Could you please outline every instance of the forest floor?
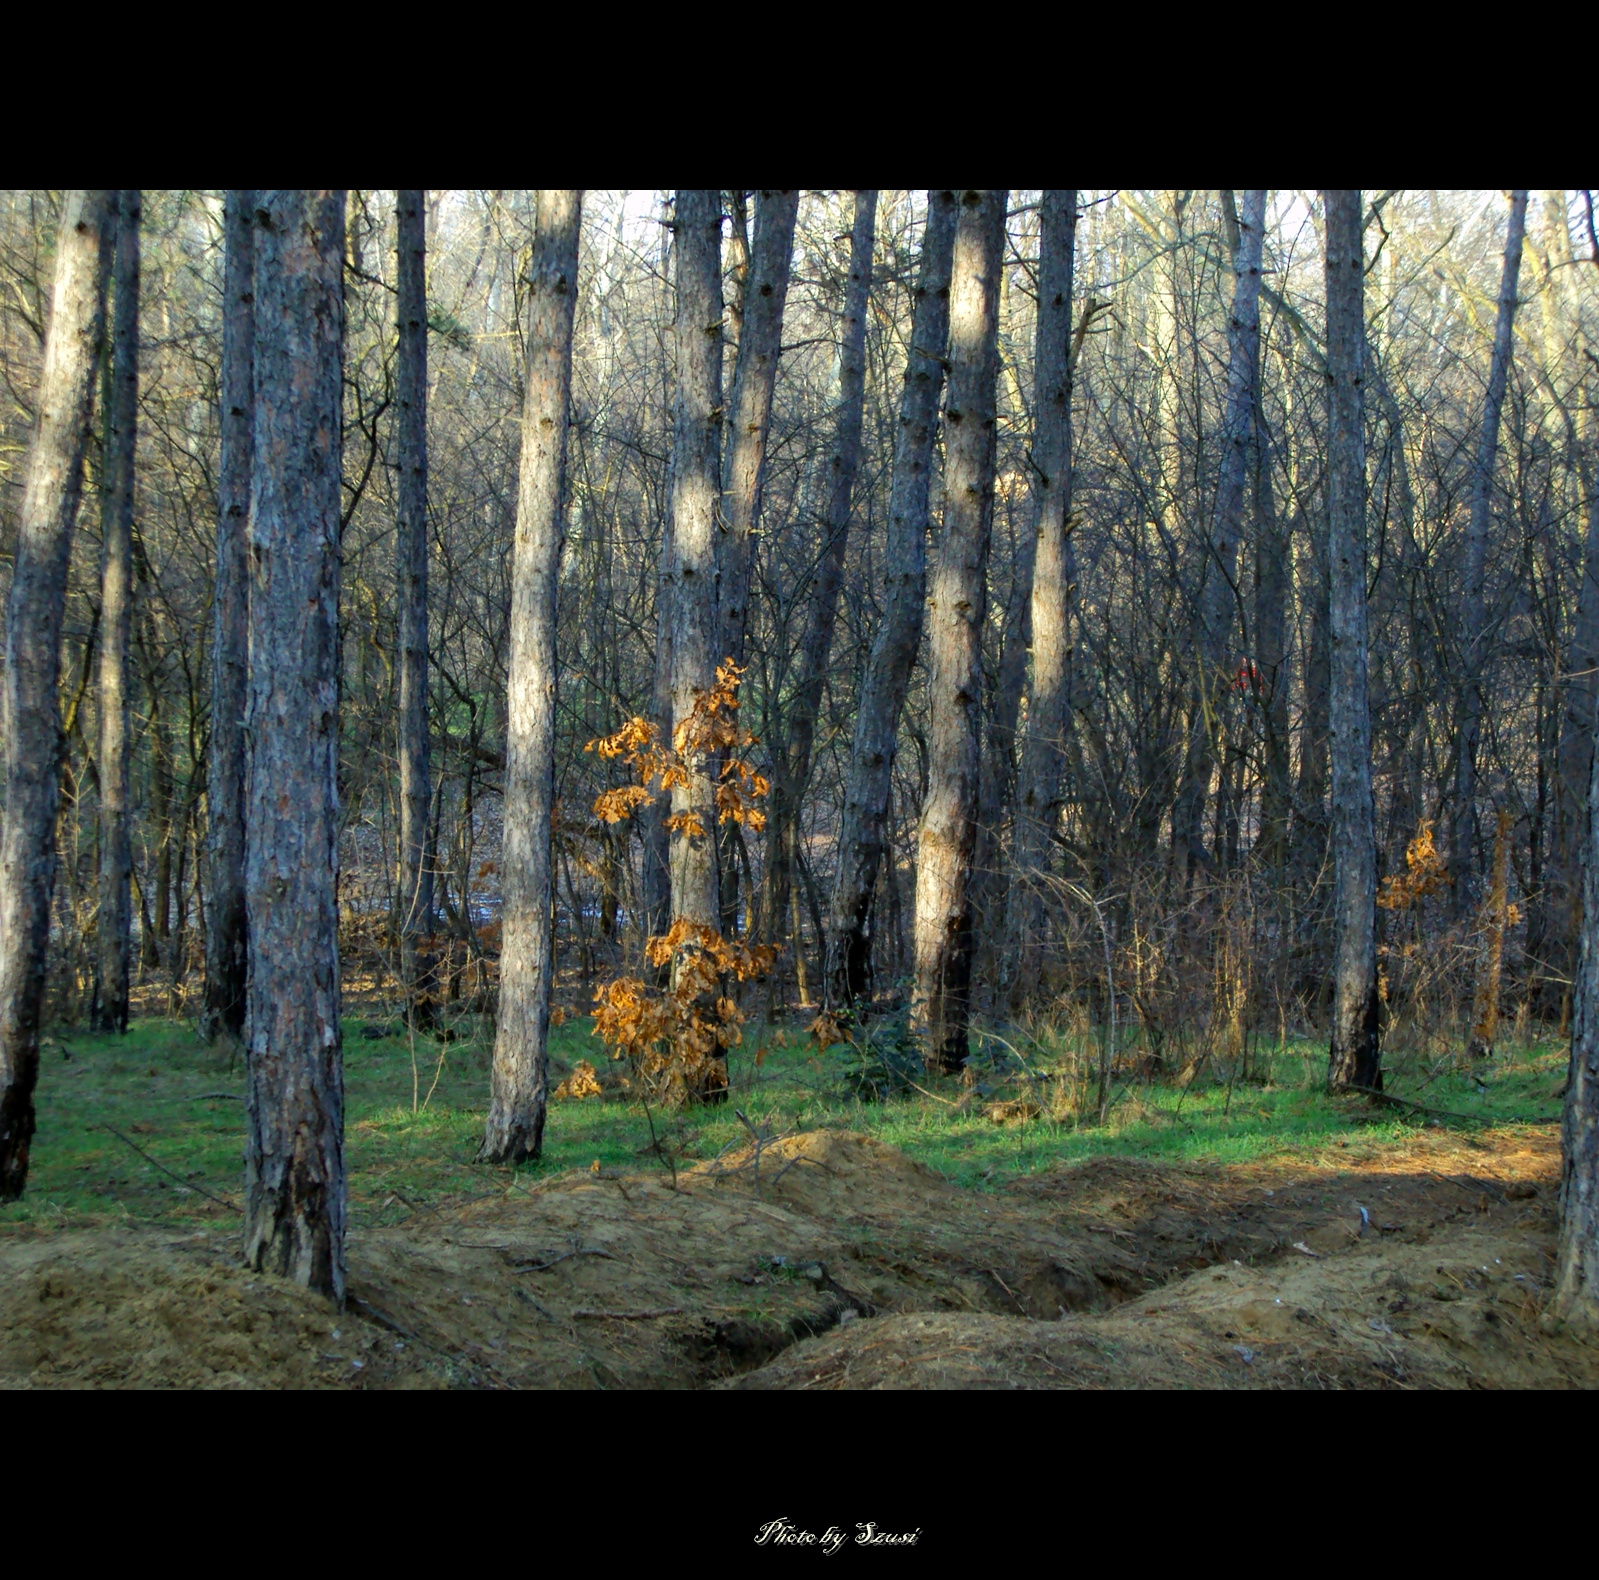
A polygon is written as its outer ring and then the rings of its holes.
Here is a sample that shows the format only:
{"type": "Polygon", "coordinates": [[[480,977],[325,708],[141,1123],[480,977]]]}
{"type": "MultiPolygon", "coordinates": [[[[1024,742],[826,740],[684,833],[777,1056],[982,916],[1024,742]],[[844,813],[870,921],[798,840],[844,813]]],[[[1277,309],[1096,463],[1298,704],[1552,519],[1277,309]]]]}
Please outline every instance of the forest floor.
{"type": "MultiPolygon", "coordinates": [[[[970,1081],[926,1082],[874,1102],[860,1053],[777,1031],[733,1063],[733,1102],[720,1108],[651,1116],[622,1092],[552,1104],[544,1160],[514,1171],[475,1165],[489,1044],[486,1026],[453,1042],[411,1041],[384,1024],[346,1023],[350,1302],[345,1310],[237,1264],[242,1074],[178,1023],[150,1016],[121,1040],[58,1031],[46,1051],[32,1181],[25,1201],[0,1209],[0,1387],[1546,1387],[1599,1385],[1599,1350],[1541,1324],[1553,1245],[1562,1050],[1538,1044],[1503,1053],[1480,1078],[1416,1056],[1390,1059],[1390,1087],[1440,1112],[1386,1110],[1320,1090],[1320,1049],[1288,1042],[1249,1072],[1207,1068],[1184,1087],[1124,1079],[1103,1127],[1081,1119],[1086,1053],[1046,1034],[985,1040],[970,1081]]],[[[581,1020],[555,1032],[557,1068],[596,1054],[581,1020]]]]}

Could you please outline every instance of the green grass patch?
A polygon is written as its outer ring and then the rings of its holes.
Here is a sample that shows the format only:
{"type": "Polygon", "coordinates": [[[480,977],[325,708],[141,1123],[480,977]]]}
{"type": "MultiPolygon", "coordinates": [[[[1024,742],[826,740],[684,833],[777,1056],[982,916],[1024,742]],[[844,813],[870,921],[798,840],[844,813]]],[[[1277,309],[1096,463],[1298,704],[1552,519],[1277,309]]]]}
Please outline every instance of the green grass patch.
{"type": "MultiPolygon", "coordinates": [[[[956,1182],[983,1188],[1055,1165],[1110,1154],[1174,1161],[1236,1162],[1337,1146],[1371,1148],[1400,1140],[1429,1118],[1325,1094],[1325,1047],[1295,1038],[1269,1051],[1264,1078],[1247,1081],[1218,1059],[1207,1060],[1189,1084],[1119,1079],[1107,1125],[1090,1123],[1094,1046],[1053,1034],[980,1039],[974,1092],[959,1080],[914,1075],[916,1088],[881,1101],[861,1101],[847,1079],[861,1057],[846,1044],[821,1052],[805,1037],[750,1025],[750,1045],[732,1051],[730,1103],[654,1116],[655,1127],[680,1167],[713,1156],[747,1135],[735,1109],[772,1133],[832,1126],[865,1132],[925,1162],[956,1182]],[[1020,1098],[1038,1103],[1039,1116],[1000,1126],[987,1117],[991,1103],[1020,1098]]],[[[220,1219],[217,1197],[236,1210],[241,1196],[243,1065],[199,1043],[188,1024],[149,1017],[120,1038],[59,1029],[47,1038],[38,1090],[39,1123],[26,1198],[0,1208],[0,1233],[133,1220],[220,1219]]],[[[512,1172],[474,1162],[486,1105],[492,1033],[486,1020],[450,1044],[398,1035],[353,1018],[345,1026],[346,1128],[352,1223],[357,1227],[396,1222],[419,1210],[463,1197],[523,1187],[572,1169],[662,1169],[641,1104],[617,1098],[554,1102],[542,1161],[512,1172]]],[[[1568,1058],[1564,1046],[1538,1043],[1501,1051],[1480,1076],[1412,1054],[1388,1057],[1388,1089],[1454,1115],[1493,1124],[1553,1120],[1568,1058]]],[[[583,1018],[551,1031],[551,1054],[568,1065],[585,1056],[604,1069],[604,1055],[583,1018]]]]}

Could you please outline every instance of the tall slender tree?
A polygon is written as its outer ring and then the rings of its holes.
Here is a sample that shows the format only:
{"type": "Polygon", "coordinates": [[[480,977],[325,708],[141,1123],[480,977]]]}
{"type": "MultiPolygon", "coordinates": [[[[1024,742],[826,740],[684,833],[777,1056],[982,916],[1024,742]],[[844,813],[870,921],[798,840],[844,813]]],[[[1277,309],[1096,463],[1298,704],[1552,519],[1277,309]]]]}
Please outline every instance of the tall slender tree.
{"type": "Polygon", "coordinates": [[[991,537],[996,433],[997,331],[999,274],[1003,261],[1007,193],[1001,190],[962,191],[952,270],[948,396],[945,411],[945,475],[943,532],[929,591],[930,680],[929,771],[919,838],[914,932],[915,954],[914,1010],[925,1041],[925,1057],[933,1068],[957,1070],[967,1057],[972,960],[971,871],[976,830],[981,730],[981,635],[987,612],[986,576],[991,537]]]}
{"type": "Polygon", "coordinates": [[[4,753],[5,799],[0,835],[0,1201],[18,1199],[25,1189],[35,1125],[34,1094],[56,862],[55,826],[60,794],[61,727],[59,659],[66,582],[91,424],[95,376],[104,338],[107,275],[112,257],[113,190],[69,190],[63,197],[45,352],[7,609],[4,689],[0,696],[0,747],[4,753]]]}
{"type": "Polygon", "coordinates": [[[1376,870],[1367,658],[1365,450],[1363,420],[1364,365],[1366,356],[1363,281],[1363,205],[1360,191],[1325,191],[1328,424],[1328,535],[1330,570],[1330,744],[1333,814],[1335,955],[1329,1081],[1332,1086],[1380,1087],[1375,917],[1376,870]]]}
{"type": "Polygon", "coordinates": [[[1034,563],[1031,597],[1032,672],[1018,781],[1014,844],[1016,880],[1009,893],[1006,927],[1009,942],[1005,962],[1013,1003],[1019,1005],[1035,989],[1040,961],[1044,912],[1040,880],[1046,868],[1061,807],[1069,708],[1073,605],[1077,578],[1071,523],[1073,275],[1077,195],[1075,189],[1054,189],[1042,195],[1032,460],[1034,563]]]}
{"type": "Polygon", "coordinates": [[[208,1041],[223,1033],[242,1040],[247,1003],[248,919],[245,886],[245,805],[246,749],[244,722],[248,691],[248,524],[253,440],[255,302],[254,293],[254,191],[227,190],[224,201],[224,277],[220,393],[221,450],[218,485],[209,750],[207,770],[207,844],[209,879],[203,1029],[208,1041]]]}
{"type": "Polygon", "coordinates": [[[582,192],[546,189],[538,191],[535,240],[529,276],[527,358],[513,579],[504,818],[501,980],[489,1109],[480,1159],[513,1164],[539,1157],[547,1104],[547,1041],[554,966],[552,834],[555,785],[556,628],[559,569],[564,536],[564,488],[582,192]]]}
{"type": "MultiPolygon", "coordinates": [[[[1255,439],[1259,358],[1259,306],[1266,191],[1246,190],[1240,212],[1230,191],[1222,195],[1231,238],[1234,281],[1229,326],[1228,388],[1220,472],[1215,503],[1198,578],[1197,664],[1185,785],[1174,815],[1183,832],[1190,868],[1210,865],[1215,859],[1205,845],[1205,804],[1217,767],[1217,726],[1222,701],[1235,675],[1230,659],[1239,608],[1238,559],[1255,439]]],[[[1219,778],[1224,797],[1227,780],[1225,770],[1219,778]]]]}
{"type": "Polygon", "coordinates": [[[795,190],[760,191],[756,195],[754,230],[732,398],[720,570],[721,655],[744,664],[754,541],[759,527],[773,399],[788,286],[799,195],[795,190]]]}
{"type": "Polygon", "coordinates": [[[128,1024],[131,929],[131,856],[129,786],[130,747],[128,694],[132,591],[132,536],[134,516],[134,472],[138,386],[141,201],[138,189],[118,193],[114,273],[114,306],[109,410],[104,414],[107,438],[103,479],[98,768],[100,853],[99,908],[96,926],[97,964],[93,1020],[98,1031],[124,1033],[128,1024]]]}
{"type": "Polygon", "coordinates": [[[399,932],[402,980],[410,1022],[427,1024],[431,1018],[426,985],[429,963],[419,955],[420,940],[431,931],[433,884],[427,854],[430,795],[428,705],[427,350],[425,192],[410,189],[397,191],[397,300],[398,350],[396,380],[399,461],[395,555],[399,700],[398,743],[399,779],[399,932]]]}
{"type": "MultiPolygon", "coordinates": [[[[672,725],[674,737],[692,716],[696,699],[713,685],[719,635],[716,550],[717,505],[720,488],[722,350],[721,191],[686,189],[677,194],[675,246],[677,262],[677,386],[674,428],[669,585],[672,725]]],[[[672,787],[672,818],[695,820],[698,827],[678,821],[670,831],[671,917],[715,927],[719,917],[712,765],[699,756],[690,762],[687,783],[672,787]]]]}
{"type": "MultiPolygon", "coordinates": [[[[1569,705],[1561,740],[1561,773],[1574,772],[1577,756],[1585,750],[1588,758],[1585,817],[1580,841],[1573,839],[1570,860],[1580,878],[1580,938],[1575,975],[1573,1034],[1562,1126],[1562,1170],[1559,1238],[1550,1315],[1588,1334],[1599,1330],[1599,756],[1592,744],[1599,729],[1599,714],[1591,713],[1586,723],[1587,746],[1568,738],[1580,732],[1570,719],[1569,705]]],[[[1581,476],[1588,527],[1578,627],[1573,643],[1590,664],[1599,660],[1599,620],[1584,628],[1599,597],[1599,571],[1595,463],[1591,455],[1581,476]]],[[[1590,710],[1599,704],[1599,686],[1589,681],[1590,710]]],[[[1590,236],[1593,224],[1592,197],[1585,192],[1590,236]]],[[[1594,428],[1589,416],[1579,438],[1588,441],[1594,428]]],[[[1599,266],[1599,245],[1594,244],[1590,261],[1599,266]]]]}
{"type": "Polygon", "coordinates": [[[1599,753],[1590,765],[1582,881],[1584,901],[1575,989],[1575,1008],[1569,1070],[1562,1122],[1562,1168],[1559,1235],[1550,1315],[1590,1334],[1599,1329],[1599,753]]]}
{"type": "Polygon", "coordinates": [[[245,1261],[344,1302],[346,1205],[337,894],[338,854],[339,624],[345,194],[340,190],[259,191],[255,209],[254,441],[249,522],[249,643],[246,897],[249,941],[245,1261]]]}
{"type": "MultiPolygon", "coordinates": [[[[799,196],[796,190],[762,190],[756,196],[753,246],[743,274],[737,364],[731,400],[731,429],[727,450],[722,533],[719,537],[720,654],[742,667],[745,663],[752,567],[764,488],[767,451],[799,196]]],[[[732,840],[742,840],[742,828],[732,823],[724,826],[720,867],[722,933],[730,934],[736,926],[738,886],[732,840]]]]}
{"type": "MultiPolygon", "coordinates": [[[[1594,753],[1596,700],[1599,696],[1599,457],[1594,440],[1599,430],[1592,401],[1580,398],[1583,386],[1592,376],[1591,355],[1580,316],[1568,310],[1575,293],[1574,262],[1567,217],[1565,191],[1544,193],[1546,247],[1550,268],[1545,297],[1554,299],[1547,339],[1552,342],[1567,318],[1574,319],[1572,352],[1578,398],[1569,418],[1576,455],[1576,472],[1582,496],[1584,545],[1575,619],[1563,662],[1556,781],[1555,833],[1545,878],[1551,895],[1546,907],[1546,936],[1551,974],[1574,982],[1583,907],[1582,856],[1587,828],[1587,786],[1594,753]]],[[[1561,357],[1551,345],[1551,376],[1558,378],[1561,357]]]]}
{"type": "Polygon", "coordinates": [[[1477,761],[1483,709],[1482,686],[1487,628],[1485,590],[1488,543],[1492,514],[1492,491],[1502,411],[1513,351],[1513,331],[1528,193],[1521,190],[1511,192],[1495,332],[1481,426],[1471,478],[1471,499],[1464,572],[1465,582],[1461,634],[1464,684],[1458,735],[1450,849],[1450,863],[1457,909],[1465,906],[1470,897],[1470,879],[1476,868],[1477,822],[1477,761]]]}
{"type": "Polygon", "coordinates": [[[1291,558],[1287,523],[1277,508],[1272,473],[1272,437],[1265,420],[1261,383],[1257,374],[1253,450],[1250,460],[1256,516],[1254,610],[1255,687],[1262,721],[1264,770],[1262,777],[1260,851],[1268,867],[1280,868],[1288,854],[1291,806],[1290,777],[1290,667],[1289,604],[1291,585],[1291,558]]]}
{"type": "Polygon", "coordinates": [[[952,255],[959,204],[954,190],[936,189],[929,192],[892,468],[885,564],[885,605],[862,680],[845,788],[837,873],[830,910],[826,996],[833,1008],[847,1008],[871,992],[871,935],[869,924],[884,851],[896,738],[924,623],[930,497],[949,322],[952,255]]]}
{"type": "Polygon", "coordinates": [[[850,257],[839,347],[839,393],[836,422],[826,463],[827,508],[820,525],[820,558],[812,589],[794,689],[784,715],[767,824],[766,889],[763,907],[768,939],[775,940],[790,912],[790,889],[795,865],[800,804],[810,777],[816,726],[829,667],[860,455],[865,395],[865,330],[872,269],[877,191],[855,191],[850,257]]]}

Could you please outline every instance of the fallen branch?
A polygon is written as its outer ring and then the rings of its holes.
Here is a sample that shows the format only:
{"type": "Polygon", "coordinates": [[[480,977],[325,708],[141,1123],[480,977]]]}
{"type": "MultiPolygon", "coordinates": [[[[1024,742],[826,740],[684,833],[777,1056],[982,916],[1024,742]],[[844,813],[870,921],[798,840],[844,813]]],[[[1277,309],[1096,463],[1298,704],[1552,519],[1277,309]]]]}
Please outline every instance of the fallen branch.
{"type": "MultiPolygon", "coordinates": [[[[569,1251],[544,1262],[513,1266],[511,1271],[516,1274],[546,1271],[564,1261],[579,1256],[592,1256],[604,1259],[615,1259],[612,1253],[603,1249],[593,1248],[580,1248],[569,1251]]],[[[509,1253],[503,1253],[509,1260],[509,1253]]]]}
{"type": "Polygon", "coordinates": [[[1024,1317],[1030,1315],[1010,1287],[996,1271],[990,1268],[986,1268],[982,1270],[996,1282],[1024,1317]]]}
{"type": "Polygon", "coordinates": [[[1498,1187],[1470,1175],[1456,1176],[1445,1175],[1434,1171],[1428,1171],[1434,1177],[1452,1184],[1469,1194],[1488,1194],[1497,1198],[1502,1204],[1509,1205],[1509,1198],[1498,1187]]]}
{"type": "Polygon", "coordinates": [[[794,1157],[788,1160],[773,1179],[771,1183],[775,1186],[795,1164],[803,1162],[822,1168],[826,1172],[833,1172],[825,1163],[802,1154],[796,1153],[794,1157]]]}
{"type": "Polygon", "coordinates": [[[649,1320],[684,1313],[687,1308],[677,1307],[661,1307],[629,1312],[582,1308],[571,1312],[572,1320],[609,1320],[624,1321],[649,1320]]]}
{"type": "Polygon", "coordinates": [[[387,1314],[360,1297],[346,1293],[346,1306],[354,1307],[363,1317],[377,1325],[411,1342],[444,1354],[449,1354],[411,1331],[387,1314]]]}
{"type": "Polygon", "coordinates": [[[107,1124],[99,1126],[120,1140],[153,1167],[186,1189],[194,1191],[221,1205],[230,1212],[236,1212],[240,1210],[237,1204],[228,1201],[202,1186],[183,1178],[160,1163],[119,1131],[107,1124]]]}
{"type": "Polygon", "coordinates": [[[1547,1124],[1559,1122],[1560,1116],[1474,1115],[1429,1106],[1370,1087],[1352,1083],[1340,1089],[1359,1093],[1381,1103],[1438,1117],[1485,1125],[1509,1123],[1547,1124]]]}

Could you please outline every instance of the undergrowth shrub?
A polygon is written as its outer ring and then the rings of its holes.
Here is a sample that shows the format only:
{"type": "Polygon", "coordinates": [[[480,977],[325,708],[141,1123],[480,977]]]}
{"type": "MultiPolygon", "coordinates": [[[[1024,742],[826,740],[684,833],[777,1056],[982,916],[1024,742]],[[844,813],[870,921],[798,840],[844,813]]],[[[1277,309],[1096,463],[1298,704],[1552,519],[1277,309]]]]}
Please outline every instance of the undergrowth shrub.
{"type": "MultiPolygon", "coordinates": [[[[731,988],[769,972],[778,948],[726,939],[714,926],[678,916],[666,933],[648,938],[644,958],[662,974],[664,988],[624,974],[600,985],[595,994],[594,1031],[615,1058],[628,1060],[641,1094],[673,1107],[692,1097],[715,1101],[726,1095],[726,1051],[740,1042],[745,1016],[731,988]]],[[[769,792],[769,783],[743,755],[757,738],[738,723],[740,668],[729,659],[718,667],[714,686],[696,695],[692,713],[676,727],[670,747],[661,741],[657,725],[636,716],[614,734],[587,743],[603,758],[620,759],[633,772],[634,783],[604,791],[594,802],[595,815],[609,824],[624,821],[674,787],[687,786],[708,758],[721,759],[714,795],[717,823],[737,823],[758,831],[766,825],[759,803],[769,792]]],[[[668,816],[667,827],[680,838],[701,839],[712,837],[696,812],[668,816]]]]}

